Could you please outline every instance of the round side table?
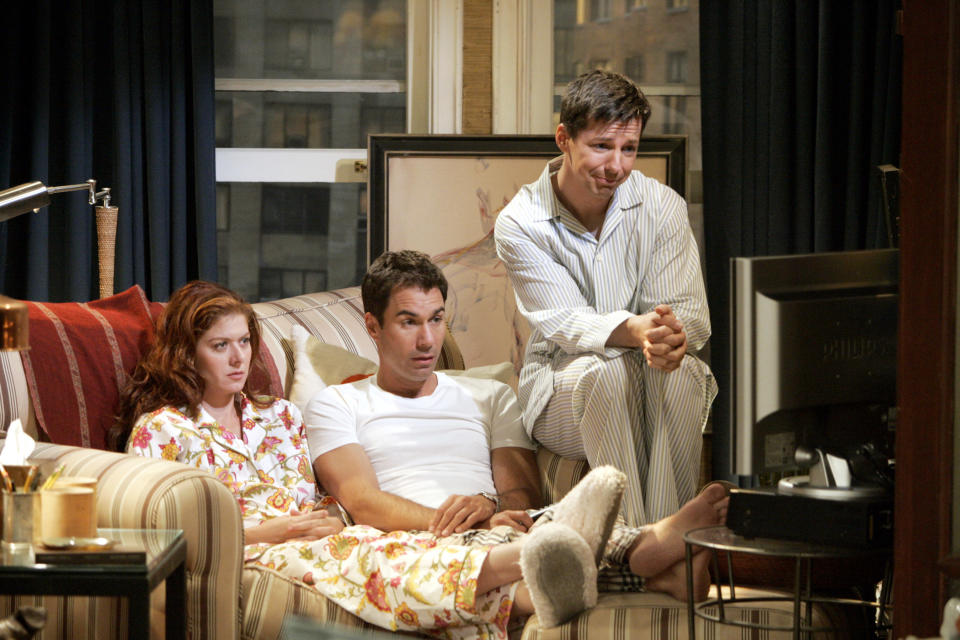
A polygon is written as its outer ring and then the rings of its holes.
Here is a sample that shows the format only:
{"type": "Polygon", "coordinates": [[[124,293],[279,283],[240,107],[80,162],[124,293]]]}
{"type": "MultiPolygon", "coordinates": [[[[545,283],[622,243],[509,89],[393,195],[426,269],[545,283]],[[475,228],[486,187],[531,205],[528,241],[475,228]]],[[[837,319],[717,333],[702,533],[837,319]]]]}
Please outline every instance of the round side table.
{"type": "Polygon", "coordinates": [[[693,593],[693,579],[692,562],[694,545],[711,550],[714,575],[720,576],[719,568],[720,554],[724,553],[727,566],[729,597],[724,598],[722,585],[717,585],[717,596],[698,603],[688,602],[688,627],[690,640],[696,640],[695,621],[697,617],[719,624],[775,631],[792,631],[796,640],[818,632],[841,630],[835,627],[812,627],[813,605],[819,603],[871,608],[875,613],[873,634],[875,638],[881,630],[889,630],[892,626],[887,616],[891,573],[891,549],[864,549],[833,547],[796,541],[765,538],[745,538],[734,533],[724,525],[689,530],[683,537],[685,544],[688,593],[693,593]],[[886,564],[878,601],[822,596],[814,594],[811,583],[811,561],[821,559],[850,558],[855,557],[876,557],[886,564]],[[737,597],[731,557],[734,552],[758,555],[794,558],[795,566],[792,596],[737,597]],[[793,621],[791,626],[770,625],[727,617],[725,606],[737,604],[759,605],[777,602],[793,602],[793,621]],[[717,607],[716,615],[706,610],[710,607],[717,607]]]}

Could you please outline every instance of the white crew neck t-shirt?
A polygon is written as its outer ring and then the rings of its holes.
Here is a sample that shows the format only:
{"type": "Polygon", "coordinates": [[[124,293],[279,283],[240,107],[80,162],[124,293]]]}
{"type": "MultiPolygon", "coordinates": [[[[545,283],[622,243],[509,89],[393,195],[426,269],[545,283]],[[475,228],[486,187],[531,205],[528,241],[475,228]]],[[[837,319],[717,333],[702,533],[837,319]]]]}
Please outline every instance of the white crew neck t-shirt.
{"type": "Polygon", "coordinates": [[[482,491],[495,492],[490,461],[490,450],[501,447],[536,448],[523,427],[518,404],[511,388],[498,381],[447,375],[437,372],[437,388],[428,396],[407,398],[387,392],[377,386],[375,375],[358,382],[327,387],[309,402],[304,413],[311,459],[348,444],[360,444],[368,456],[383,491],[435,508],[452,494],[472,495],[482,491]]]}

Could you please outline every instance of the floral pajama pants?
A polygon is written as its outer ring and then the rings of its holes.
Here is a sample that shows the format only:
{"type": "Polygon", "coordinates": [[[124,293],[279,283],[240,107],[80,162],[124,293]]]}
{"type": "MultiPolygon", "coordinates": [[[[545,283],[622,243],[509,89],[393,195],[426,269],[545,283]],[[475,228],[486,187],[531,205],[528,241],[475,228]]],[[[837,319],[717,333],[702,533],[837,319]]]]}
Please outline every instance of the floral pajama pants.
{"type": "Polygon", "coordinates": [[[365,525],[353,525],[334,535],[312,542],[295,541],[274,545],[247,545],[245,561],[271,568],[311,586],[328,598],[367,622],[392,631],[413,631],[441,638],[505,639],[517,584],[507,585],[480,595],[476,593],[478,575],[491,546],[515,540],[522,534],[506,526],[487,531],[471,531],[443,538],[424,532],[398,531],[387,533],[365,525]]]}

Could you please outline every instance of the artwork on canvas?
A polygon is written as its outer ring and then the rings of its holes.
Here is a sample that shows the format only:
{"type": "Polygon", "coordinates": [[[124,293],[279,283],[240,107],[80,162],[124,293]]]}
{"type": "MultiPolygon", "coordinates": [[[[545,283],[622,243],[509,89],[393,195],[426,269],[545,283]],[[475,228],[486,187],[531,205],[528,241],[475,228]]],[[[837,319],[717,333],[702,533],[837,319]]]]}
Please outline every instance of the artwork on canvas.
{"type": "MultiPolygon", "coordinates": [[[[496,257],[493,235],[495,218],[522,186],[537,179],[550,159],[559,155],[552,136],[448,136],[378,135],[369,137],[369,191],[368,252],[370,261],[386,250],[415,249],[427,252],[443,270],[449,284],[446,312],[449,328],[463,353],[467,368],[509,361],[518,376],[530,328],[517,309],[514,294],[503,264],[496,257]]],[[[643,138],[634,168],[673,187],[683,195],[685,138],[680,137],[643,138]]]]}

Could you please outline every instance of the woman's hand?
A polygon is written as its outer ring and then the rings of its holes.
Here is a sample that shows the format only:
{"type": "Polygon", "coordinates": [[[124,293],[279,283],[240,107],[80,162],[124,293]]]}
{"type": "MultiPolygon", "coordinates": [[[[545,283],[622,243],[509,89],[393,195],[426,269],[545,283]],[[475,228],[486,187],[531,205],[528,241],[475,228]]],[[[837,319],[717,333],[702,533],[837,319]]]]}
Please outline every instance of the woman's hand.
{"type": "Polygon", "coordinates": [[[328,511],[324,509],[303,513],[293,509],[289,515],[269,519],[258,525],[245,528],[245,544],[251,544],[264,542],[274,544],[295,540],[312,541],[340,532],[344,527],[342,521],[329,515],[328,511]]]}

